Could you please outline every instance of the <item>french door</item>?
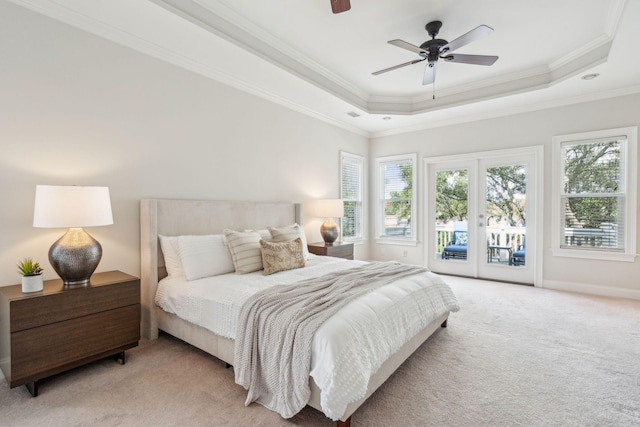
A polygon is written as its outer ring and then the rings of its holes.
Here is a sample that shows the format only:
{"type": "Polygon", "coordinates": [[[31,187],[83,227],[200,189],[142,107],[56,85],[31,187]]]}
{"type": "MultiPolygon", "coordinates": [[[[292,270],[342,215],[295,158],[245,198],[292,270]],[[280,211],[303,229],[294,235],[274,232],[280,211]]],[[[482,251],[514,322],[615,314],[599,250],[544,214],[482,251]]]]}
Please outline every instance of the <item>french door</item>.
{"type": "Polygon", "coordinates": [[[427,214],[425,234],[427,266],[435,272],[481,278],[535,284],[541,271],[537,253],[538,229],[537,224],[541,207],[538,193],[542,156],[542,147],[506,150],[425,159],[427,197],[425,201],[427,214]]]}

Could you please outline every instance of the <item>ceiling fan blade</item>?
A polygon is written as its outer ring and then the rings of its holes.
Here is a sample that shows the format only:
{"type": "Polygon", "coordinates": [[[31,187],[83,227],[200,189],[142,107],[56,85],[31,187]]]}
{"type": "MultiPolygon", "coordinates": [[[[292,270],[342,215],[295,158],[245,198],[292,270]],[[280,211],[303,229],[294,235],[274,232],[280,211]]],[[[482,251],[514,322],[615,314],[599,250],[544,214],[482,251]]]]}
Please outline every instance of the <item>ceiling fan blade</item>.
{"type": "Polygon", "coordinates": [[[421,58],[423,59],[418,59],[394,66],[381,70],[371,73],[374,75],[378,75],[384,73],[410,65],[412,65],[423,61],[427,58],[421,58]]]}
{"type": "Polygon", "coordinates": [[[444,61],[451,62],[464,63],[478,65],[483,65],[488,66],[492,65],[496,62],[499,57],[497,56],[477,55],[455,54],[451,54],[446,56],[441,57],[444,61]]]}
{"type": "Polygon", "coordinates": [[[350,10],[351,6],[350,4],[350,0],[330,0],[331,2],[332,12],[335,14],[343,12],[350,10]]]}
{"type": "Polygon", "coordinates": [[[451,52],[459,48],[490,34],[493,30],[492,28],[485,25],[481,25],[459,37],[450,42],[441,48],[441,53],[446,53],[451,52]]]}
{"type": "Polygon", "coordinates": [[[435,80],[435,76],[437,65],[437,61],[432,61],[434,62],[429,62],[425,68],[425,70],[423,78],[423,85],[425,85],[432,84],[435,80]]]}
{"type": "Polygon", "coordinates": [[[426,51],[418,46],[409,43],[402,40],[396,39],[388,41],[388,43],[398,47],[403,48],[408,50],[419,54],[426,53],[426,51]]]}

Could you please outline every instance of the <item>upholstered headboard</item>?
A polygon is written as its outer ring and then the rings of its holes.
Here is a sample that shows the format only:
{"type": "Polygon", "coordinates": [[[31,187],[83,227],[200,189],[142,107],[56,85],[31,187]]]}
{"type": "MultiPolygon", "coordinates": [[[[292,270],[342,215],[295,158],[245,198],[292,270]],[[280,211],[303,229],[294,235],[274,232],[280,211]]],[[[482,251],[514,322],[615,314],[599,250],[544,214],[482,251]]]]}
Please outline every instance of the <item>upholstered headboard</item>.
{"type": "Polygon", "coordinates": [[[256,202],[234,201],[145,199],[143,199],[140,206],[141,232],[141,256],[142,336],[151,339],[157,338],[158,332],[154,299],[159,279],[165,276],[164,261],[159,243],[159,235],[175,236],[186,235],[219,234],[225,229],[240,230],[265,228],[269,226],[278,227],[286,226],[296,222],[303,225],[300,204],[277,202],[256,202]]]}

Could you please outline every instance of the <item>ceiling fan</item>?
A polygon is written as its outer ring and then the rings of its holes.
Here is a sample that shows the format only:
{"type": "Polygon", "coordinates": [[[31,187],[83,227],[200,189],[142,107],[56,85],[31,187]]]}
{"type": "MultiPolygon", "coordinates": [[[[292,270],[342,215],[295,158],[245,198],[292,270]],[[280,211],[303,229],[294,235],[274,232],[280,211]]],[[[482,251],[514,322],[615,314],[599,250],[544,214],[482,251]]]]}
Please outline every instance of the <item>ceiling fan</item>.
{"type": "Polygon", "coordinates": [[[494,31],[493,29],[485,25],[481,25],[450,42],[445,40],[436,38],[442,25],[442,21],[433,21],[426,24],[425,29],[432,38],[418,46],[416,46],[405,41],[397,39],[388,41],[389,44],[409,50],[418,54],[421,58],[381,70],[371,73],[377,75],[403,67],[421,62],[426,60],[429,62],[425,68],[423,80],[423,86],[434,83],[437,64],[440,58],[448,62],[454,62],[489,66],[494,64],[499,56],[455,54],[450,54],[455,50],[487,35],[494,31]]]}

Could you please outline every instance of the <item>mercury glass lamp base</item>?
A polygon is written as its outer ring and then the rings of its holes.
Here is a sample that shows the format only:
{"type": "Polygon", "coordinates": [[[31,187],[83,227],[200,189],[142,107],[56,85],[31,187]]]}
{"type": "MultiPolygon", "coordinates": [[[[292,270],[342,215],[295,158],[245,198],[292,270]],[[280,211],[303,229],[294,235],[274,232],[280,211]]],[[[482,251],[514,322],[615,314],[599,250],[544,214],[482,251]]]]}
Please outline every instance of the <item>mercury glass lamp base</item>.
{"type": "Polygon", "coordinates": [[[49,251],[49,260],[53,268],[63,281],[65,286],[85,286],[89,284],[90,278],[96,269],[102,257],[102,249],[100,243],[87,233],[81,228],[70,228],[65,234],[52,245],[49,251]]]}
{"type": "Polygon", "coordinates": [[[339,235],[339,228],[337,224],[333,220],[333,218],[328,218],[322,225],[320,231],[323,239],[326,245],[333,245],[337,239],[339,235]]]}

